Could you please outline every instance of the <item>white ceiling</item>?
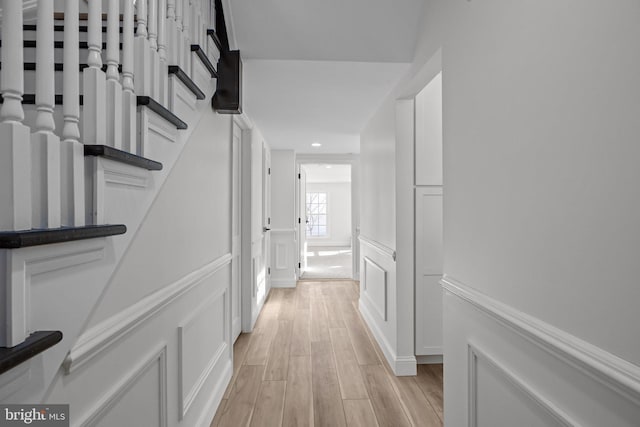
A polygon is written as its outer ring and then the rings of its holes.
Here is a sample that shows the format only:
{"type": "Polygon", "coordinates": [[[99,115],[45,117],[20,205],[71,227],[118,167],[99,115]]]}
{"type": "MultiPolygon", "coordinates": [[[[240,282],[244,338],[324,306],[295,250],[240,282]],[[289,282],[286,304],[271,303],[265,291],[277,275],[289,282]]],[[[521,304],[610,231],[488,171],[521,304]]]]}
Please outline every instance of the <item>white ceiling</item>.
{"type": "Polygon", "coordinates": [[[424,0],[225,0],[225,15],[230,24],[231,46],[240,49],[244,65],[243,108],[261,131],[268,144],[274,149],[294,149],[298,152],[311,153],[359,153],[359,134],[385,97],[408,69],[408,64],[412,61],[424,0]],[[313,142],[321,142],[322,148],[311,148],[313,142]]]}
{"type": "Polygon", "coordinates": [[[334,164],[330,165],[326,164],[306,164],[302,166],[306,173],[306,183],[336,183],[351,182],[351,165],[345,164],[334,164]]]}
{"type": "Polygon", "coordinates": [[[261,59],[282,59],[379,62],[412,62],[415,43],[424,0],[233,0],[229,0],[233,33],[238,47],[242,52],[244,58],[261,59]]]}
{"type": "Polygon", "coordinates": [[[338,153],[359,153],[359,133],[385,96],[389,93],[402,74],[407,68],[407,64],[310,61],[246,60],[244,64],[244,103],[245,109],[273,149],[295,149],[299,152],[338,153]],[[322,147],[314,148],[310,145],[315,142],[321,143],[322,147]]]}

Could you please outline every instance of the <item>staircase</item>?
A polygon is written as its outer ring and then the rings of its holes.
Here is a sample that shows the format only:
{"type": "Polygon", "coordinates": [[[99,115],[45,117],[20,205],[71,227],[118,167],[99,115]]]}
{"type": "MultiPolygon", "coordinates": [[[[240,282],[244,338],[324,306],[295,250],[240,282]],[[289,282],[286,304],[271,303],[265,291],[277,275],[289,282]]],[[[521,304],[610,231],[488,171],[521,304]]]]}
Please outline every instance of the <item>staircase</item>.
{"type": "Polygon", "coordinates": [[[0,168],[0,307],[0,399],[2,403],[39,401],[61,368],[67,357],[190,135],[215,91],[218,60],[223,49],[215,30],[213,0],[64,0],[64,10],[55,10],[53,0],[38,0],[35,19],[24,17],[24,9],[33,10],[33,2],[1,1],[0,168]]]}

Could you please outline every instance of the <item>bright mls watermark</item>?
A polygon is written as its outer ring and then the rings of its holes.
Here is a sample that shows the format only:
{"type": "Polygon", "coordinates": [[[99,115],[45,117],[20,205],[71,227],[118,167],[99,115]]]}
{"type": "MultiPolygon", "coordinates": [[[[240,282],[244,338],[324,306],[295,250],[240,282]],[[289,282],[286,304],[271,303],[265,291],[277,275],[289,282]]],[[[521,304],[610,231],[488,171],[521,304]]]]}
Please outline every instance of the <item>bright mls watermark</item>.
{"type": "Polygon", "coordinates": [[[65,404],[51,405],[0,405],[0,427],[23,426],[27,425],[31,426],[54,427],[69,427],[69,405],[65,404]]]}

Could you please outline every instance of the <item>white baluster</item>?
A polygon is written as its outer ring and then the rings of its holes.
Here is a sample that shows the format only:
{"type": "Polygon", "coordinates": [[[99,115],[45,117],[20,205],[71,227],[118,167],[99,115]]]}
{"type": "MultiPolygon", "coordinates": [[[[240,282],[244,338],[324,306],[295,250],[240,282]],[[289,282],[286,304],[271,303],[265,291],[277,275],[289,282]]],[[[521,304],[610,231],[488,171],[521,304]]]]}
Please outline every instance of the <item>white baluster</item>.
{"type": "Polygon", "coordinates": [[[164,106],[168,106],[168,70],[166,45],[167,9],[166,0],[158,0],[158,45],[159,67],[158,74],[159,72],[159,89],[158,93],[159,97],[158,101],[164,106]]]}
{"type": "Polygon", "coordinates": [[[183,26],[183,8],[184,4],[183,0],[176,0],[176,26],[177,30],[175,42],[176,42],[176,50],[175,54],[176,60],[175,64],[180,66],[184,70],[184,49],[183,26]]]}
{"type": "Polygon", "coordinates": [[[106,82],[106,86],[107,102],[106,106],[107,112],[106,116],[107,120],[106,133],[107,141],[107,145],[120,149],[122,148],[122,86],[119,80],[119,73],[118,69],[119,61],[119,0],[108,0],[107,31],[107,48],[106,57],[107,61],[106,82]]]}
{"type": "Polygon", "coordinates": [[[60,164],[61,160],[60,141],[58,136],[54,134],[55,126],[53,115],[55,91],[53,5],[50,0],[38,0],[37,11],[36,58],[36,111],[35,132],[31,135],[32,149],[32,174],[33,178],[32,187],[32,227],[37,228],[58,228],[61,224],[61,187],[60,164]]]}
{"type": "Polygon", "coordinates": [[[167,0],[166,41],[167,39],[167,63],[172,65],[179,64],[176,60],[176,44],[175,39],[176,35],[175,8],[175,0],[167,0]]]}
{"type": "Polygon", "coordinates": [[[133,153],[136,153],[136,95],[134,92],[134,21],[133,2],[125,0],[123,14],[123,48],[122,71],[123,99],[123,150],[133,153]]]}
{"type": "Polygon", "coordinates": [[[148,0],[148,36],[150,48],[151,68],[151,97],[159,101],[160,81],[159,69],[160,65],[158,51],[157,37],[158,19],[158,0],[148,0]]]}
{"type": "Polygon", "coordinates": [[[63,106],[64,124],[62,132],[61,153],[61,186],[62,190],[61,209],[61,220],[63,226],[85,226],[84,159],[84,147],[80,141],[79,118],[80,114],[79,89],[79,0],[65,0],[63,70],[63,106]]]}
{"type": "Polygon", "coordinates": [[[183,32],[185,52],[184,53],[185,57],[184,59],[185,63],[183,68],[187,74],[191,75],[191,60],[192,56],[190,47],[191,47],[190,27],[191,11],[191,0],[181,0],[184,1],[183,22],[183,32]]]}
{"type": "MultiPolygon", "coordinates": [[[[2,65],[0,85],[4,101],[0,109],[0,192],[2,199],[0,206],[0,230],[23,230],[32,228],[31,217],[32,208],[31,199],[31,162],[30,129],[23,124],[24,114],[21,102],[24,88],[23,65],[23,37],[22,26],[23,18],[22,3],[14,0],[2,0],[2,26],[1,30],[2,44],[2,65]]],[[[22,341],[14,342],[12,337],[4,337],[4,330],[0,335],[0,346],[13,346],[22,341]]]]}
{"type": "Polygon", "coordinates": [[[87,3],[89,8],[88,25],[88,46],[89,50],[87,60],[88,66],[83,73],[83,85],[84,91],[82,135],[84,144],[93,144],[104,145],[106,141],[106,77],[102,69],[101,51],[102,47],[102,0],[92,0],[87,3]]]}
{"type": "Polygon", "coordinates": [[[134,63],[136,79],[134,81],[136,94],[140,96],[152,96],[152,85],[151,50],[148,38],[147,25],[147,0],[139,0],[136,2],[137,10],[137,20],[138,24],[135,36],[135,63],[134,63]]]}

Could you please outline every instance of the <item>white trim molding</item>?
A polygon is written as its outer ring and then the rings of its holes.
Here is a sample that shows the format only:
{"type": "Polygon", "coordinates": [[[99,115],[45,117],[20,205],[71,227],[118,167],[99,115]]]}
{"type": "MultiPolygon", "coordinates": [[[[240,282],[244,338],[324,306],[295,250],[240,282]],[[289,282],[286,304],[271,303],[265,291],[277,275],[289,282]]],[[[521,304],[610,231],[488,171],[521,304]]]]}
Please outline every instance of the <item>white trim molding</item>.
{"type": "Polygon", "coordinates": [[[550,416],[560,425],[567,427],[574,427],[580,425],[574,421],[551,401],[543,396],[524,381],[512,372],[504,367],[505,365],[497,360],[493,356],[489,356],[487,352],[480,350],[475,344],[468,343],[468,358],[469,368],[468,384],[469,414],[469,426],[474,427],[478,426],[477,413],[478,381],[477,375],[478,371],[478,361],[480,360],[489,365],[492,370],[514,387],[546,413],[550,416]]]}
{"type": "Polygon", "coordinates": [[[446,292],[457,297],[470,304],[529,341],[572,366],[622,396],[640,406],[640,367],[633,364],[577,337],[546,323],[539,319],[524,313],[502,303],[448,276],[446,274],[440,282],[446,292]]]}
{"type": "Polygon", "coordinates": [[[110,346],[124,337],[127,333],[136,328],[175,300],[227,265],[231,263],[232,255],[228,253],[180,279],[172,284],[148,296],[126,309],[85,331],[71,349],[63,364],[66,373],[69,374],[110,346]]]}
{"type": "Polygon", "coordinates": [[[363,235],[359,235],[358,240],[362,243],[376,250],[382,254],[393,259],[394,263],[396,260],[396,251],[393,249],[373,239],[367,237],[363,235]]]}

